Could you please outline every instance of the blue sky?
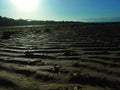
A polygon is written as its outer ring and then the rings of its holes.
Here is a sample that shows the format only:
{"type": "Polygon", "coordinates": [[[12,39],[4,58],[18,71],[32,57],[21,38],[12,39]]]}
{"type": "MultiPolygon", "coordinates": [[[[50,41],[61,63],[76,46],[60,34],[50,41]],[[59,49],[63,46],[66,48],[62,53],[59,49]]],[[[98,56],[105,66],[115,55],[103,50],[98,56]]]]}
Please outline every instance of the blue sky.
{"type": "MultiPolygon", "coordinates": [[[[61,20],[70,21],[95,21],[99,22],[106,21],[120,21],[120,0],[40,0],[38,8],[34,11],[30,12],[21,11],[17,8],[15,6],[12,2],[12,0],[0,0],[0,16],[3,16],[17,19],[21,18],[26,19],[46,20],[57,20],[63,21],[61,20]]],[[[28,3],[29,5],[29,2],[28,3]]]]}

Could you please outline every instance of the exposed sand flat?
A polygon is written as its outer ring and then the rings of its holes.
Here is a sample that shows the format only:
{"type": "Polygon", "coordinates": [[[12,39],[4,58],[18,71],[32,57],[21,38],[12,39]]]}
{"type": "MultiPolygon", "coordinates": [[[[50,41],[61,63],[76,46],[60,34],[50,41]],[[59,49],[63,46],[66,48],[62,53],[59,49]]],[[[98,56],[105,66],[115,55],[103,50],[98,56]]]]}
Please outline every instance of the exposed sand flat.
{"type": "MultiPolygon", "coordinates": [[[[80,26],[75,30],[69,25],[63,26],[55,25],[53,26],[41,26],[44,27],[44,28],[38,27],[29,27],[24,31],[25,27],[19,27],[19,30],[17,30],[17,33],[10,36],[10,39],[0,39],[0,90],[74,90],[75,87],[78,86],[82,89],[79,90],[119,90],[120,88],[120,58],[119,54],[120,50],[119,43],[114,40],[118,38],[116,34],[120,34],[118,31],[113,29],[114,33],[108,33],[108,31],[103,29],[99,28],[101,26],[92,25],[92,29],[91,27],[86,28],[85,26],[80,26]],[[45,27],[49,28],[51,32],[47,31],[46,33],[45,28],[45,27]],[[57,26],[58,27],[62,28],[60,30],[56,30],[57,26]],[[36,28],[35,29],[34,33],[31,29],[32,28],[36,28]],[[68,27],[69,28],[64,28],[64,27],[68,27]],[[72,29],[67,29],[70,28],[72,29]],[[20,29],[20,34],[19,32],[20,29]]],[[[11,30],[15,30],[13,31],[16,32],[16,28],[12,28],[11,26],[11,30]]],[[[7,33],[8,28],[4,28],[7,33]]],[[[108,29],[111,27],[107,27],[108,29]]],[[[76,25],[73,26],[77,27],[76,25]]],[[[102,24],[101,27],[103,27],[102,24]]]]}

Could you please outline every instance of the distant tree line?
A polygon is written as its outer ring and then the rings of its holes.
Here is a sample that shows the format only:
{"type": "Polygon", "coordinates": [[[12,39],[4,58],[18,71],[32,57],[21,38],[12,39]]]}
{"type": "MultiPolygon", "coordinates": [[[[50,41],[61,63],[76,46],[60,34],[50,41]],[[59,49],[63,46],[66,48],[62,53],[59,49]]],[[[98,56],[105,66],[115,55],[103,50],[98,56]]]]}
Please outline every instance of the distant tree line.
{"type": "MultiPolygon", "coordinates": [[[[74,21],[46,21],[36,20],[32,20],[18,19],[17,20],[10,18],[0,16],[0,26],[14,26],[27,25],[44,25],[48,24],[46,25],[51,24],[49,25],[54,24],[62,24],[60,23],[64,24],[68,23],[66,24],[70,23],[68,24],[74,23],[72,22],[74,21]]],[[[80,22],[74,22],[75,23],[82,23],[80,22]]]]}

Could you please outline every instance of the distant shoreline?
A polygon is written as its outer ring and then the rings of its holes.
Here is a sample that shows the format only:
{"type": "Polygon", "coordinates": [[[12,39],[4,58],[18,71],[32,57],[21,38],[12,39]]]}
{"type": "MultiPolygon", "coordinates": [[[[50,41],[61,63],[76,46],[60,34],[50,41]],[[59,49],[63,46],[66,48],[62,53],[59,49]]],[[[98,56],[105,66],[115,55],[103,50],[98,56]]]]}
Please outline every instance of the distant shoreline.
{"type": "Polygon", "coordinates": [[[120,22],[87,22],[73,21],[48,21],[34,20],[29,21],[29,20],[20,19],[16,20],[11,18],[3,17],[0,16],[0,27],[7,27],[5,26],[9,27],[13,26],[11,27],[19,27],[23,26],[27,27],[25,26],[29,27],[34,26],[49,25],[67,25],[82,24],[115,24],[113,23],[118,24],[120,23],[120,22]]]}

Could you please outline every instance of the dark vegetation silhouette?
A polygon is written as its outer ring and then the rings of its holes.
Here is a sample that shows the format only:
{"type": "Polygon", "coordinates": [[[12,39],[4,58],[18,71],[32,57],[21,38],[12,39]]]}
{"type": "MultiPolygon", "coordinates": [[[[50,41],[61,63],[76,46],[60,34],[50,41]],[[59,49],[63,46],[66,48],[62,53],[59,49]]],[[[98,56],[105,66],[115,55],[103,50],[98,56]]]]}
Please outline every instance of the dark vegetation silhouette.
{"type": "Polygon", "coordinates": [[[91,24],[95,25],[93,24],[103,24],[110,23],[113,24],[113,23],[117,24],[115,23],[120,24],[120,22],[87,22],[73,21],[57,21],[49,20],[51,21],[47,20],[45,21],[39,20],[35,20],[21,19],[16,19],[5,17],[0,16],[0,26],[15,26],[28,25],[51,25],[64,24],[62,25],[70,24],[74,26],[74,24],[83,24],[81,25],[85,24],[89,24],[87,25],[91,24]]]}
{"type": "MultiPolygon", "coordinates": [[[[13,26],[26,25],[48,25],[55,24],[59,24],[63,23],[61,24],[68,23],[73,23],[73,21],[46,21],[48,20],[44,21],[38,20],[34,20],[20,19],[14,19],[0,16],[0,26],[13,26]]],[[[78,23],[83,23],[81,22],[75,22],[78,23]]]]}

